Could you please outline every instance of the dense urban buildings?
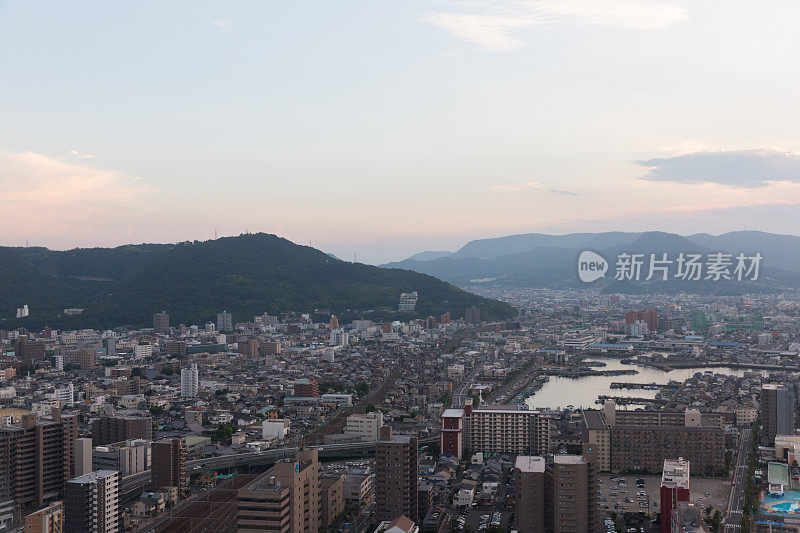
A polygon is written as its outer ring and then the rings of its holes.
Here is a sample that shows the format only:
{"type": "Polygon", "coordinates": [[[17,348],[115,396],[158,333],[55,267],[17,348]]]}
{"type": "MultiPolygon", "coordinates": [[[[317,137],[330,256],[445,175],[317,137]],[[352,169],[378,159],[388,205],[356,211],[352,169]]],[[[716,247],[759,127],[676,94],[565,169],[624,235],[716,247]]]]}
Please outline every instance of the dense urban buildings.
{"type": "MultiPolygon", "coordinates": [[[[257,316],[220,333],[213,315],[202,325],[180,325],[158,335],[149,327],[98,331],[0,331],[0,380],[0,467],[13,475],[1,477],[0,524],[21,524],[26,515],[64,500],[68,481],[104,470],[118,472],[119,529],[143,529],[161,521],[174,531],[208,526],[223,531],[271,528],[281,531],[353,524],[362,530],[383,524],[428,531],[500,528],[521,531],[574,530],[580,522],[615,528],[645,527],[662,512],[661,486],[665,461],[683,457],[696,477],[689,502],[675,501],[672,523],[688,524],[699,517],[711,530],[717,509],[723,522],[737,514],[722,514],[733,486],[737,461],[747,461],[753,434],[763,444],[758,454],[785,469],[762,465],[766,507],[779,491],[792,496],[793,463],[800,458],[800,440],[793,434],[794,352],[800,354],[800,333],[795,341],[793,313],[772,308],[771,331],[721,328],[721,315],[704,308],[708,333],[690,331],[696,302],[690,298],[673,307],[635,296],[537,296],[518,320],[473,323],[440,315],[400,321],[344,319],[327,311],[257,316]],[[13,352],[20,336],[44,342],[45,356],[32,367],[13,352]],[[630,309],[656,309],[659,322],[655,332],[639,317],[625,321],[630,309]],[[295,450],[316,445],[318,458],[300,457],[295,450]],[[42,471],[30,468],[42,452],[42,471]],[[775,437],[768,446],[763,439],[774,427],[775,437]],[[205,495],[221,503],[202,507],[205,495]]],[[[730,311],[724,299],[714,309],[730,311]]],[[[759,321],[736,319],[742,327],[759,321]]]]}

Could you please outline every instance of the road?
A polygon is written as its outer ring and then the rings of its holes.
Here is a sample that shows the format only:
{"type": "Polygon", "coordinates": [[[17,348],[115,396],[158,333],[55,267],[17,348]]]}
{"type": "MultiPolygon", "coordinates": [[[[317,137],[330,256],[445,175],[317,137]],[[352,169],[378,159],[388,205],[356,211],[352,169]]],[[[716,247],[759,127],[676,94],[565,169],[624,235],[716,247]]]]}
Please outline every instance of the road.
{"type": "Polygon", "coordinates": [[[725,517],[723,521],[723,533],[737,533],[741,531],[741,522],[745,500],[744,491],[747,481],[749,452],[751,444],[752,434],[752,429],[743,429],[741,437],[735,465],[732,477],[732,483],[726,507],[725,517]]]}
{"type": "Polygon", "coordinates": [[[462,380],[461,384],[452,396],[452,402],[451,404],[453,408],[463,408],[465,399],[470,396],[470,388],[479,374],[482,370],[485,359],[483,358],[476,362],[471,372],[462,380]]]}
{"type": "MultiPolygon", "coordinates": [[[[209,470],[263,465],[273,463],[280,459],[293,457],[298,447],[281,447],[258,452],[253,452],[225,455],[187,461],[187,473],[193,473],[195,468],[209,470]]],[[[367,457],[374,454],[375,442],[360,442],[356,443],[330,444],[318,447],[321,459],[342,457],[346,458],[367,457]]],[[[151,475],[149,470],[123,477],[120,481],[119,493],[122,500],[136,496],[149,485],[151,475]]],[[[433,436],[420,442],[429,442],[437,437],[433,436]]]]}

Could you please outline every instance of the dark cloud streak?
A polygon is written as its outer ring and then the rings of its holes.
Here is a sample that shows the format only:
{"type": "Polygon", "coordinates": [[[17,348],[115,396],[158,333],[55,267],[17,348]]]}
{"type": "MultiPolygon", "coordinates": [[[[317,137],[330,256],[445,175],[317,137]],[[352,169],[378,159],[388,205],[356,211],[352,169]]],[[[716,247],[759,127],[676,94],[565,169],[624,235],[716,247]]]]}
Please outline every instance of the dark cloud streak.
{"type": "Polygon", "coordinates": [[[770,181],[785,181],[800,182],[800,155],[795,153],[758,149],[751,150],[708,152],[697,152],[666,158],[656,158],[635,162],[649,171],[641,179],[649,181],[671,182],[687,184],[714,183],[736,187],[749,188],[765,187],[770,181]]]}

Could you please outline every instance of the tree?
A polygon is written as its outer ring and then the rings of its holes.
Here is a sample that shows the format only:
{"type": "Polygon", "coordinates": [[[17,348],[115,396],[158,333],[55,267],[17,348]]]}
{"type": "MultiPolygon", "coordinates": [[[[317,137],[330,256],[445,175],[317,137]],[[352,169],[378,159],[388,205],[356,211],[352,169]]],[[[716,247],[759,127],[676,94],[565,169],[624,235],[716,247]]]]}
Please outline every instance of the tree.
{"type": "Polygon", "coordinates": [[[439,456],[441,453],[440,446],[438,442],[433,442],[427,445],[426,449],[427,453],[435,458],[439,456]]]}
{"type": "Polygon", "coordinates": [[[164,411],[163,407],[159,405],[154,405],[149,408],[150,413],[154,416],[160,416],[164,411]]]}

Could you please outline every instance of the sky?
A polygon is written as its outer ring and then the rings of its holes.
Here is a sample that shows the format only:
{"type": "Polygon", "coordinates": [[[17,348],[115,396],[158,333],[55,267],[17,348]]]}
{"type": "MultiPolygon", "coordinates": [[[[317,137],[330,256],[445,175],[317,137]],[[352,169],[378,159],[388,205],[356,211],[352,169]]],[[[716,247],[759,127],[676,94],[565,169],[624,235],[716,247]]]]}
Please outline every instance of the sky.
{"type": "Polygon", "coordinates": [[[371,263],[399,260],[422,250],[455,250],[471,239],[531,232],[558,233],[619,230],[722,233],[746,228],[795,235],[800,214],[800,61],[799,2],[639,0],[467,0],[178,1],[48,2],[33,0],[0,0],[0,245],[43,245],[58,249],[146,242],[174,242],[265,230],[346,258],[371,263]]]}

